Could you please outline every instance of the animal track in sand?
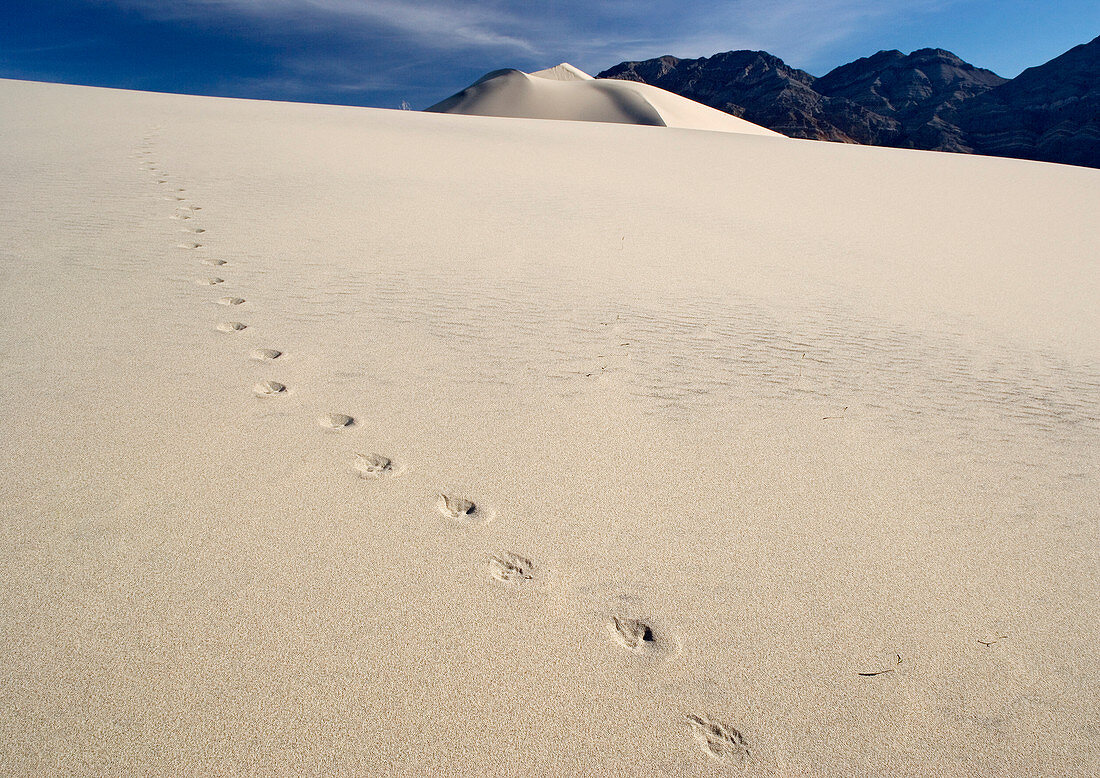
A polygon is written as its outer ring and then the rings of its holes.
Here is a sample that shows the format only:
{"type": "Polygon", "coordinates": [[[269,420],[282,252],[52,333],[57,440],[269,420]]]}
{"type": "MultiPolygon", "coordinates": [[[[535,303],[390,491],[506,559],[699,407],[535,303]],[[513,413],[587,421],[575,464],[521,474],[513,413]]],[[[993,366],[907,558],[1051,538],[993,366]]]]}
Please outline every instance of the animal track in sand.
{"type": "Polygon", "coordinates": [[[215,327],[219,331],[229,333],[242,331],[247,328],[247,325],[241,322],[232,321],[230,322],[221,322],[215,327]]]}
{"type": "Polygon", "coordinates": [[[178,244],[179,248],[187,249],[191,250],[201,248],[203,244],[195,242],[187,242],[178,244]]]}
{"type": "Polygon", "coordinates": [[[437,506],[441,513],[451,519],[462,522],[475,521],[479,516],[480,509],[473,501],[454,495],[442,493],[438,495],[437,506]]]}
{"type": "Polygon", "coordinates": [[[198,285],[205,286],[211,286],[220,284],[224,283],[224,279],[217,277],[210,277],[208,278],[198,279],[194,282],[198,285]]]}
{"type": "Polygon", "coordinates": [[[641,653],[651,650],[655,647],[657,641],[652,627],[644,621],[638,619],[624,618],[617,616],[612,616],[607,626],[613,637],[618,643],[628,650],[641,653]]]}
{"type": "Polygon", "coordinates": [[[243,298],[229,296],[220,298],[216,302],[217,304],[225,306],[235,306],[243,304],[247,301],[243,298]]]}
{"type": "Polygon", "coordinates": [[[254,349],[250,354],[250,358],[254,360],[263,362],[275,360],[282,356],[282,352],[275,349],[254,349]]]}
{"type": "Polygon", "coordinates": [[[396,469],[394,462],[386,456],[375,453],[358,454],[354,466],[361,478],[378,478],[395,475],[396,469]]]}
{"type": "Polygon", "coordinates": [[[353,417],[348,415],[336,413],[324,415],[317,418],[318,425],[330,430],[340,430],[354,425],[355,421],[353,417]]]}
{"type": "MultiPolygon", "coordinates": [[[[679,653],[682,647],[678,634],[666,625],[647,617],[643,618],[628,617],[605,611],[602,617],[605,627],[613,640],[620,646],[636,658],[649,662],[662,662],[679,653]]],[[[635,598],[620,596],[618,600],[627,601],[635,598]]]]}
{"type": "Polygon", "coordinates": [[[255,384],[253,388],[254,394],[259,397],[272,397],[286,392],[287,388],[284,384],[274,381],[262,381],[255,384]]]}
{"type": "Polygon", "coordinates": [[[186,227],[181,229],[181,232],[199,234],[207,232],[204,228],[192,227],[186,227]]]}
{"type": "Polygon", "coordinates": [[[729,725],[705,716],[689,714],[686,720],[693,734],[702,747],[714,758],[724,762],[727,757],[735,756],[741,758],[751,757],[747,740],[741,732],[729,725]]]}
{"type": "Polygon", "coordinates": [[[226,260],[220,259],[211,259],[210,258],[201,260],[202,263],[206,265],[219,267],[228,264],[226,260]]]}
{"type": "Polygon", "coordinates": [[[488,565],[490,576],[494,579],[502,582],[518,584],[533,578],[534,565],[531,560],[508,551],[498,555],[494,554],[489,555],[488,565]]]}

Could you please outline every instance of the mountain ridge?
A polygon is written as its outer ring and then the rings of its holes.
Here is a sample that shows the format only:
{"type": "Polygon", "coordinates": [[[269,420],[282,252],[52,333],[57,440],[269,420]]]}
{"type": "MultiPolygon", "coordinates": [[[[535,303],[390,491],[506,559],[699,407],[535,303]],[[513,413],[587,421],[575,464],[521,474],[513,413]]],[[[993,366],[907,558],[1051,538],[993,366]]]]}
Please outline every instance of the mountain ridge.
{"type": "Polygon", "coordinates": [[[1100,168],[1100,41],[1098,37],[1010,80],[967,62],[946,49],[922,48],[908,54],[886,49],[837,67],[819,78],[791,66],[769,52],[741,50],[688,60],[668,55],[647,60],[622,62],[596,76],[651,84],[795,138],[1023,158],[1100,168]]]}

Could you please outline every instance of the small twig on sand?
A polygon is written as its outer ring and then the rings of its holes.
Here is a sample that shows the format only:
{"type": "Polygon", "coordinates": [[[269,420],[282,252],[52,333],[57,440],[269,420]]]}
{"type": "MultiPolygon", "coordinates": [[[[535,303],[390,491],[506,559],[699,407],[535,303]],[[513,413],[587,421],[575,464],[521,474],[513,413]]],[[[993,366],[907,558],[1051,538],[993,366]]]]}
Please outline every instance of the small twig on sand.
{"type": "MultiPolygon", "coordinates": [[[[881,675],[886,673],[893,672],[897,668],[887,668],[879,671],[861,672],[857,672],[857,676],[869,677],[881,675]]],[[[895,654],[896,658],[896,664],[900,665],[903,661],[900,654],[895,654]]]]}
{"type": "Polygon", "coordinates": [[[842,414],[837,416],[830,416],[822,417],[823,420],[838,419],[846,418],[843,414],[847,411],[849,406],[845,406],[842,410],[842,414]]]}

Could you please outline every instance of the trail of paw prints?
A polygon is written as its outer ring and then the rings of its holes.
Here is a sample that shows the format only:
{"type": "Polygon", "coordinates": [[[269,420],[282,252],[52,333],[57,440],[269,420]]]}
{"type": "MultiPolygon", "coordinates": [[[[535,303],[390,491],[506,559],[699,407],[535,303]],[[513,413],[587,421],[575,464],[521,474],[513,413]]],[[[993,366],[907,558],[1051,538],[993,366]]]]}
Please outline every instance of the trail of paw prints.
{"type": "MultiPolygon", "coordinates": [[[[625,607],[599,616],[611,651],[618,651],[627,663],[651,663],[664,661],[680,653],[680,641],[675,631],[656,620],[625,607]]],[[[208,248],[206,229],[197,223],[203,208],[186,201],[182,188],[176,188],[166,196],[177,203],[173,218],[181,222],[179,231],[183,237],[176,245],[194,261],[220,274],[197,277],[193,282],[201,287],[221,289],[232,280],[235,265],[208,248]]],[[[480,573],[489,584],[512,596],[524,597],[533,592],[545,591],[543,579],[547,573],[522,549],[494,548],[482,557],[480,573]]],[[[686,714],[687,731],[710,758],[722,762],[741,762],[751,759],[748,741],[739,729],[724,721],[699,713],[686,714]]],[[[477,497],[463,490],[443,489],[434,495],[434,518],[458,529],[473,531],[485,527],[494,519],[494,512],[477,497]]],[[[406,466],[391,454],[371,451],[353,454],[350,470],[357,479],[378,488],[405,472],[406,466]]],[[[323,434],[344,435],[351,434],[358,425],[354,414],[341,412],[326,412],[312,417],[323,434]]],[[[261,403],[278,402],[289,394],[288,386],[272,377],[253,383],[252,393],[261,403]]],[[[249,350],[247,358],[261,365],[279,365],[286,355],[280,349],[259,347],[249,350]]],[[[225,309],[246,310],[250,308],[246,295],[224,294],[209,300],[225,309]]],[[[246,321],[227,319],[216,323],[216,329],[230,338],[239,337],[251,329],[246,321]]],[[[156,181],[168,187],[169,177],[162,175],[156,181]]]]}
{"type": "MultiPolygon", "coordinates": [[[[201,287],[222,287],[233,273],[233,264],[209,251],[206,240],[208,230],[197,223],[203,208],[189,201],[184,187],[171,187],[172,178],[154,162],[151,149],[141,149],[142,165],[165,191],[163,198],[176,206],[171,218],[181,223],[179,230],[183,238],[176,246],[204,266],[217,269],[218,274],[198,277],[192,282],[201,287]]],[[[609,642],[629,662],[663,661],[680,652],[679,638],[673,630],[645,616],[625,610],[603,614],[602,624],[609,642]]],[[[741,731],[724,721],[702,714],[691,713],[686,716],[689,733],[710,758],[720,761],[743,761],[751,758],[748,741],[741,731]]],[[[545,574],[530,556],[517,550],[498,548],[482,557],[483,574],[490,583],[521,596],[532,589],[545,574]]],[[[463,491],[441,490],[434,497],[435,515],[449,525],[470,530],[488,525],[495,514],[478,499],[463,491]]],[[[380,484],[403,474],[405,466],[389,454],[369,452],[354,455],[350,470],[360,480],[380,484]]],[[[349,413],[331,412],[314,416],[315,422],[325,434],[347,434],[357,426],[356,418],[349,413]]],[[[251,393],[262,402],[276,402],[289,393],[288,387],[280,381],[268,378],[254,383],[251,393]]],[[[252,348],[248,359],[263,365],[279,364],[285,354],[277,348],[252,348]]],[[[224,320],[215,325],[218,332],[234,338],[250,329],[246,321],[224,320]]],[[[245,296],[229,294],[212,299],[213,303],[228,309],[240,309],[249,302],[245,296]]]]}
{"type": "MultiPolygon", "coordinates": [[[[139,160],[139,167],[148,172],[159,189],[164,192],[163,199],[174,204],[176,208],[169,218],[183,222],[179,230],[184,238],[176,244],[177,248],[202,255],[200,261],[206,266],[221,269],[229,264],[226,260],[213,256],[206,256],[204,239],[207,229],[196,222],[203,207],[189,201],[186,187],[173,182],[172,175],[156,160],[155,147],[159,127],[151,127],[145,133],[135,155],[139,160]]],[[[276,381],[262,381],[253,386],[253,393],[259,397],[274,397],[286,392],[286,386],[276,381]]],[[[247,323],[234,320],[224,320],[216,323],[215,328],[218,332],[231,335],[242,333],[249,328],[247,323]]],[[[223,274],[194,277],[193,284],[202,287],[220,287],[227,282],[223,274]]],[[[235,295],[225,295],[213,300],[216,304],[234,309],[247,303],[245,298],[235,295]]],[[[281,356],[281,352],[273,350],[261,350],[261,361],[271,361],[281,356]]]]}
{"type": "MultiPolygon", "coordinates": [[[[605,613],[601,618],[609,643],[622,653],[626,661],[650,664],[665,661],[681,653],[682,647],[677,632],[660,621],[624,610],[605,613]]],[[[534,591],[545,592],[538,580],[545,574],[531,556],[518,550],[497,548],[482,556],[482,574],[488,582],[518,596],[534,591]]],[[[711,758],[721,762],[749,760],[751,756],[747,739],[739,729],[723,721],[700,714],[689,714],[687,720],[690,726],[687,734],[693,737],[711,758]]],[[[489,523],[494,514],[475,497],[462,490],[442,490],[436,494],[434,503],[435,513],[451,525],[469,529],[483,527],[489,523]]],[[[372,452],[357,454],[352,464],[352,470],[360,479],[379,481],[393,477],[401,467],[387,455],[372,452]]],[[[318,418],[321,427],[332,428],[332,415],[318,418]]],[[[337,415],[336,426],[340,425],[342,418],[337,415]]]]}
{"type": "MultiPolygon", "coordinates": [[[[167,191],[163,198],[174,203],[176,208],[169,218],[183,223],[179,229],[183,239],[176,244],[177,249],[198,254],[198,263],[218,270],[222,274],[199,276],[193,279],[193,284],[200,287],[221,287],[227,283],[227,269],[231,272],[230,264],[226,259],[208,254],[205,240],[207,229],[196,222],[202,210],[202,206],[189,201],[186,186],[172,186],[172,178],[164,169],[158,166],[153,156],[153,133],[147,133],[142,146],[138,151],[142,167],[152,174],[156,183],[167,191]]],[[[287,387],[279,381],[269,380],[256,383],[253,387],[253,394],[259,398],[277,397],[287,393],[287,387]]],[[[222,320],[213,325],[216,331],[229,335],[237,335],[250,328],[247,322],[235,320],[222,320]]],[[[283,356],[282,350],[267,348],[257,348],[250,352],[250,360],[267,363],[273,362],[283,356]]],[[[247,298],[234,294],[229,294],[212,299],[213,304],[228,308],[239,308],[248,302],[247,298]]]]}
{"type": "Polygon", "coordinates": [[[143,135],[141,143],[138,144],[130,157],[138,159],[138,166],[141,170],[158,176],[158,166],[156,162],[153,158],[154,153],[153,148],[159,128],[150,128],[143,135]]]}

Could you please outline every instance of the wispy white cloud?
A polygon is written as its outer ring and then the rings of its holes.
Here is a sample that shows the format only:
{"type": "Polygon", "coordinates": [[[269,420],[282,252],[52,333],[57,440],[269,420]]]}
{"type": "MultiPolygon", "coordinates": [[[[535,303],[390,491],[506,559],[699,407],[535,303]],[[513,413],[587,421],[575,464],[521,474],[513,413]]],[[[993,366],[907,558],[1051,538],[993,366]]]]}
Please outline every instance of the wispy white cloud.
{"type": "Polygon", "coordinates": [[[467,48],[490,48],[503,49],[535,56],[540,52],[531,40],[520,33],[524,25],[524,16],[495,3],[465,3],[442,0],[416,0],[409,2],[398,0],[178,0],[168,3],[157,0],[110,0],[116,4],[155,18],[182,20],[207,20],[228,14],[275,22],[314,22],[323,20],[339,24],[345,32],[351,33],[358,29],[375,33],[395,34],[406,38],[410,44],[442,49],[467,48]]]}
{"type": "MultiPolygon", "coordinates": [[[[523,29],[523,19],[498,7],[470,3],[404,2],[397,0],[304,0],[303,4],[343,17],[375,24],[410,35],[420,42],[439,47],[497,47],[535,54],[539,51],[532,42],[518,33],[508,32],[523,29]]],[[[242,0],[254,4],[254,0],[242,0]]]]}
{"type": "Polygon", "coordinates": [[[568,61],[593,73],[622,61],[671,54],[682,57],[699,57],[739,48],[767,50],[797,67],[832,66],[842,44],[863,54],[872,54],[875,47],[861,47],[858,42],[891,24],[972,0],[600,0],[378,0],[88,0],[120,7],[157,21],[168,21],[238,35],[273,56],[267,75],[284,90],[291,91],[298,78],[303,95],[322,87],[331,95],[400,90],[402,81],[415,91],[431,91],[429,84],[444,81],[454,90],[465,83],[451,83],[497,67],[532,69],[568,61]],[[416,73],[397,71],[412,62],[416,73]]]}
{"type": "Polygon", "coordinates": [[[922,15],[941,10],[963,0],[739,0],[721,2],[709,1],[696,3],[688,9],[665,2],[646,2],[644,11],[649,17],[638,19],[639,7],[634,4],[619,8],[620,27],[610,26],[610,34],[576,36],[570,42],[575,58],[593,66],[593,62],[612,64],[622,60],[647,58],[668,54],[684,57],[699,57],[736,49],[765,50],[794,62],[811,61],[840,42],[853,39],[888,20],[902,23],[922,15]]]}
{"type": "Polygon", "coordinates": [[[747,48],[762,48],[792,59],[808,59],[837,42],[856,36],[871,26],[890,19],[900,23],[950,4],[954,0],[815,0],[811,2],[770,2],[766,0],[741,0],[726,7],[714,27],[684,42],[698,51],[720,51],[712,47],[718,42],[717,30],[737,31],[742,36],[747,48]]]}
{"type": "Polygon", "coordinates": [[[593,67],[628,58],[649,57],[667,53],[691,57],[740,48],[764,49],[785,58],[805,61],[833,45],[887,19],[906,20],[965,0],[694,0],[561,0],[534,3],[524,0],[235,0],[103,0],[158,18],[205,20],[228,14],[274,23],[310,25],[321,22],[338,25],[345,34],[388,35],[411,46],[437,51],[483,51],[514,56],[533,63],[573,58],[593,67]]]}

